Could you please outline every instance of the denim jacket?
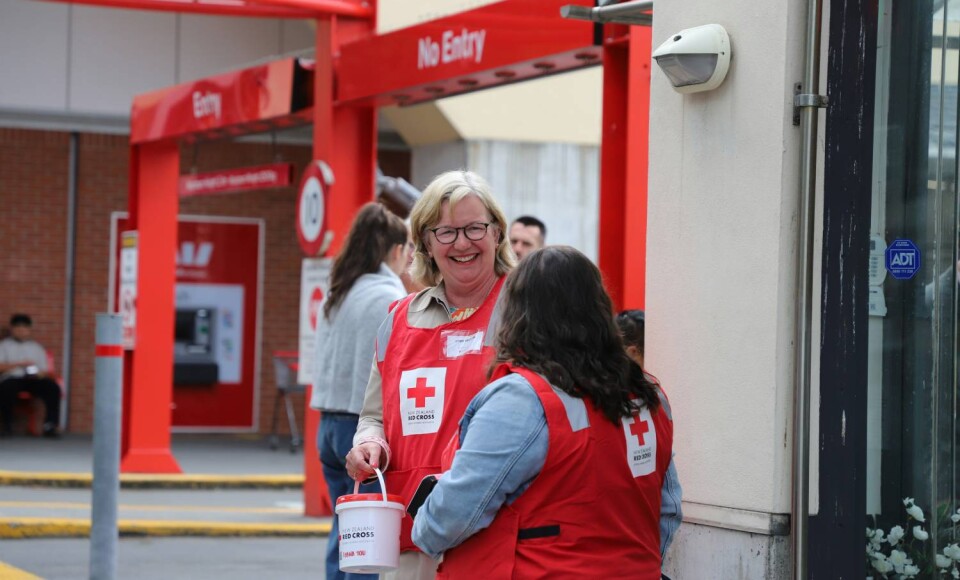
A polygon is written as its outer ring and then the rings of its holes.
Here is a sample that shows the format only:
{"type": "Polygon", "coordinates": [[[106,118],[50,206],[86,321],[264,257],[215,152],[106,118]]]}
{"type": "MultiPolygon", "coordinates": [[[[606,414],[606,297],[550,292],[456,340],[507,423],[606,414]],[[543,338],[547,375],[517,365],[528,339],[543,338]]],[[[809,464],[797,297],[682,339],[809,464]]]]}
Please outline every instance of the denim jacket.
{"type": "MultiPolygon", "coordinates": [[[[445,473],[418,512],[413,525],[413,541],[426,553],[435,558],[491,524],[502,505],[509,505],[521,495],[543,468],[548,450],[548,432],[542,404],[529,382],[518,374],[510,374],[490,384],[473,398],[460,423],[460,447],[452,469],[445,473]]],[[[664,557],[682,518],[681,503],[682,491],[672,458],[662,487],[660,525],[661,557],[664,557]]],[[[562,396],[570,396],[555,389],[562,396]]]]}

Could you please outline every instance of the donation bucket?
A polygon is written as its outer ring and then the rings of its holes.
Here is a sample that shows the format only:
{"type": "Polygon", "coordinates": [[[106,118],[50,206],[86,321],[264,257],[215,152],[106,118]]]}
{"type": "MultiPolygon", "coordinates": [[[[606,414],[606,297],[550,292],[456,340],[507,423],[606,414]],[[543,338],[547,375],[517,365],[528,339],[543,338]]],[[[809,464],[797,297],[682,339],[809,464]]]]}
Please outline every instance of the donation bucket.
{"type": "Polygon", "coordinates": [[[380,482],[382,493],[358,494],[359,482],[355,483],[354,494],[342,496],[337,500],[335,510],[339,520],[339,567],[341,571],[351,573],[377,573],[395,570],[399,562],[399,542],[401,521],[404,511],[403,498],[399,495],[387,494],[382,474],[379,469],[375,471],[380,482]]]}

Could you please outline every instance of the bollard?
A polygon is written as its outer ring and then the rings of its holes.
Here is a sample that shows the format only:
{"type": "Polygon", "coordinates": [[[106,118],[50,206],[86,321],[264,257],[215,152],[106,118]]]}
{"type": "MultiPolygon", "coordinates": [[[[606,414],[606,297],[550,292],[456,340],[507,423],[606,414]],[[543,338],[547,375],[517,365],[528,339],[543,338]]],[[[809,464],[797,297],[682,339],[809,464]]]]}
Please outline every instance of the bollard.
{"type": "Polygon", "coordinates": [[[98,313],[96,317],[95,376],[92,505],[90,543],[90,580],[112,580],[116,579],[118,530],[117,523],[118,510],[123,358],[121,315],[98,313]]]}

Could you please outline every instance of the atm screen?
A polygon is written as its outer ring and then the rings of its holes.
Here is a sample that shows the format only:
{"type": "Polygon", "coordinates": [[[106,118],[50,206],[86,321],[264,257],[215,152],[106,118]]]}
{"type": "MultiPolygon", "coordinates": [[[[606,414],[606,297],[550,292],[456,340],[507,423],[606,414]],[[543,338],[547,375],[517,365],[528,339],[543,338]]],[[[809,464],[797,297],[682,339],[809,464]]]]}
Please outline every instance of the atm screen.
{"type": "Polygon", "coordinates": [[[179,342],[192,343],[194,342],[196,327],[196,311],[192,310],[177,310],[175,320],[175,340],[179,342]]]}

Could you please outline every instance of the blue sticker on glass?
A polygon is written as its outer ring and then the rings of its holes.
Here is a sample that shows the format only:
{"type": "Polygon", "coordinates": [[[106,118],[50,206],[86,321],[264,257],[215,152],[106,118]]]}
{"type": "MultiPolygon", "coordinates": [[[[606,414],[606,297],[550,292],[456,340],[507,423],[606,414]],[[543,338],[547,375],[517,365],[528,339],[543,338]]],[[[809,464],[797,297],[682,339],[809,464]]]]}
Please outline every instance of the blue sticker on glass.
{"type": "Polygon", "coordinates": [[[913,278],[919,270],[921,266],[921,253],[917,246],[910,240],[904,239],[896,239],[887,248],[885,254],[885,261],[886,269],[895,279],[905,280],[913,278]]]}

